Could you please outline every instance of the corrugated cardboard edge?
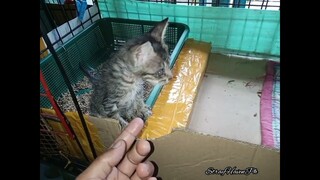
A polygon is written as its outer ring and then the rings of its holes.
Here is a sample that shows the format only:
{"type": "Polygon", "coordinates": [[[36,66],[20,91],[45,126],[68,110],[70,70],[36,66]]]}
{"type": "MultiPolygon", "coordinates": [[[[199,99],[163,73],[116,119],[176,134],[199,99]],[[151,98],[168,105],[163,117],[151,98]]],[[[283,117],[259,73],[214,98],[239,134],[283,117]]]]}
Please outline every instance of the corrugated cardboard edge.
{"type": "Polygon", "coordinates": [[[155,161],[159,167],[159,173],[158,175],[164,179],[207,179],[235,179],[240,180],[244,179],[275,180],[280,179],[280,155],[279,151],[248,143],[215,136],[202,134],[185,129],[175,129],[171,134],[155,139],[151,140],[155,147],[154,153],[148,159],[155,161]],[[258,172],[257,174],[244,175],[225,175],[223,176],[215,174],[210,175],[206,175],[205,172],[208,168],[212,167],[216,169],[224,169],[229,166],[241,169],[245,169],[250,167],[257,168],[258,172]]]}

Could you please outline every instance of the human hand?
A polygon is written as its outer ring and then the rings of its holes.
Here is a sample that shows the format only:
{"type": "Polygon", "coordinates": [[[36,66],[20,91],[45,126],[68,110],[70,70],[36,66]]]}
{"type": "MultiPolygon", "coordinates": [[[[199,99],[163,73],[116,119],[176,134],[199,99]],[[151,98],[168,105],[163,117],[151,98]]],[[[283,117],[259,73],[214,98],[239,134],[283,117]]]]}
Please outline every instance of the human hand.
{"type": "Polygon", "coordinates": [[[75,180],[84,180],[91,179],[100,180],[104,179],[131,180],[137,180],[144,179],[151,180],[155,180],[158,178],[152,177],[155,168],[153,164],[149,161],[142,162],[149,154],[151,150],[151,147],[149,142],[145,140],[138,140],[134,143],[137,135],[139,134],[143,127],[144,123],[140,118],[134,118],[128,125],[125,129],[106,152],[99,156],[90,164],[88,168],[79,175],[75,180]],[[133,146],[130,150],[130,148],[134,142],[133,146]]]}

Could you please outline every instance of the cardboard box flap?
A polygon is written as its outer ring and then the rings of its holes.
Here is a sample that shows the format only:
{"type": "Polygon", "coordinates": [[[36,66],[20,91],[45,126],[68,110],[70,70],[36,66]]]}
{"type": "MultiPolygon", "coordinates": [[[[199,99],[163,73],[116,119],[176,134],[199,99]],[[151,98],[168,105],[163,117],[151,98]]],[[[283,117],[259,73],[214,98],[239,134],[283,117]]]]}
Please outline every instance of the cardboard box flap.
{"type": "Polygon", "coordinates": [[[174,130],[171,134],[152,140],[156,148],[154,152],[150,157],[150,160],[154,160],[160,168],[159,171],[159,176],[165,179],[171,179],[171,177],[176,177],[176,179],[235,179],[239,180],[244,179],[271,179],[275,180],[280,178],[280,153],[271,149],[264,148],[260,146],[241,142],[219,137],[200,134],[186,130],[174,130]],[[233,174],[226,174],[220,175],[216,170],[224,170],[229,168],[230,173],[234,167],[233,174]],[[250,171],[251,166],[253,171],[258,172],[255,174],[251,173],[247,175],[236,175],[235,173],[245,172],[243,170],[250,171]]]}
{"type": "Polygon", "coordinates": [[[108,118],[99,118],[91,116],[89,116],[89,120],[94,124],[97,129],[97,132],[102,142],[101,142],[107,150],[110,146],[118,136],[121,132],[121,127],[118,121],[114,119],[108,118]]]}

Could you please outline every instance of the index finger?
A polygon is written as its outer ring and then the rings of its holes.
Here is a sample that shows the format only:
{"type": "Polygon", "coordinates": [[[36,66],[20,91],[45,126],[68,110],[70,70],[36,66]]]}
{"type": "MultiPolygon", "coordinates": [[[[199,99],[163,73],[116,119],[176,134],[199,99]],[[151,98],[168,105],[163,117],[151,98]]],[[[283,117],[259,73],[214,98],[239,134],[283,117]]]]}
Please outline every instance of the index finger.
{"type": "Polygon", "coordinates": [[[124,130],[118,137],[114,142],[116,142],[121,139],[125,141],[127,146],[126,147],[126,151],[130,148],[133,143],[138,135],[141,131],[144,125],[144,121],[140,118],[136,118],[132,120],[124,130]]]}

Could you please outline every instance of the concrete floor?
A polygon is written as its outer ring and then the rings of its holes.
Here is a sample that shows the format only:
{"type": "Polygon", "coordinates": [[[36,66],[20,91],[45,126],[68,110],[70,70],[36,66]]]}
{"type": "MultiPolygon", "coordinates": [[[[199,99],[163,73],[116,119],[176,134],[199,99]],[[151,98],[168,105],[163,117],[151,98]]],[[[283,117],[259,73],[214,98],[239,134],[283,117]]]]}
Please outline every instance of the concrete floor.
{"type": "Polygon", "coordinates": [[[231,57],[219,54],[211,54],[205,76],[202,82],[188,127],[190,129],[194,131],[203,133],[247,142],[255,144],[261,144],[260,115],[260,98],[257,93],[261,91],[264,79],[266,68],[266,61],[260,60],[250,60],[237,57],[231,57]]]}

